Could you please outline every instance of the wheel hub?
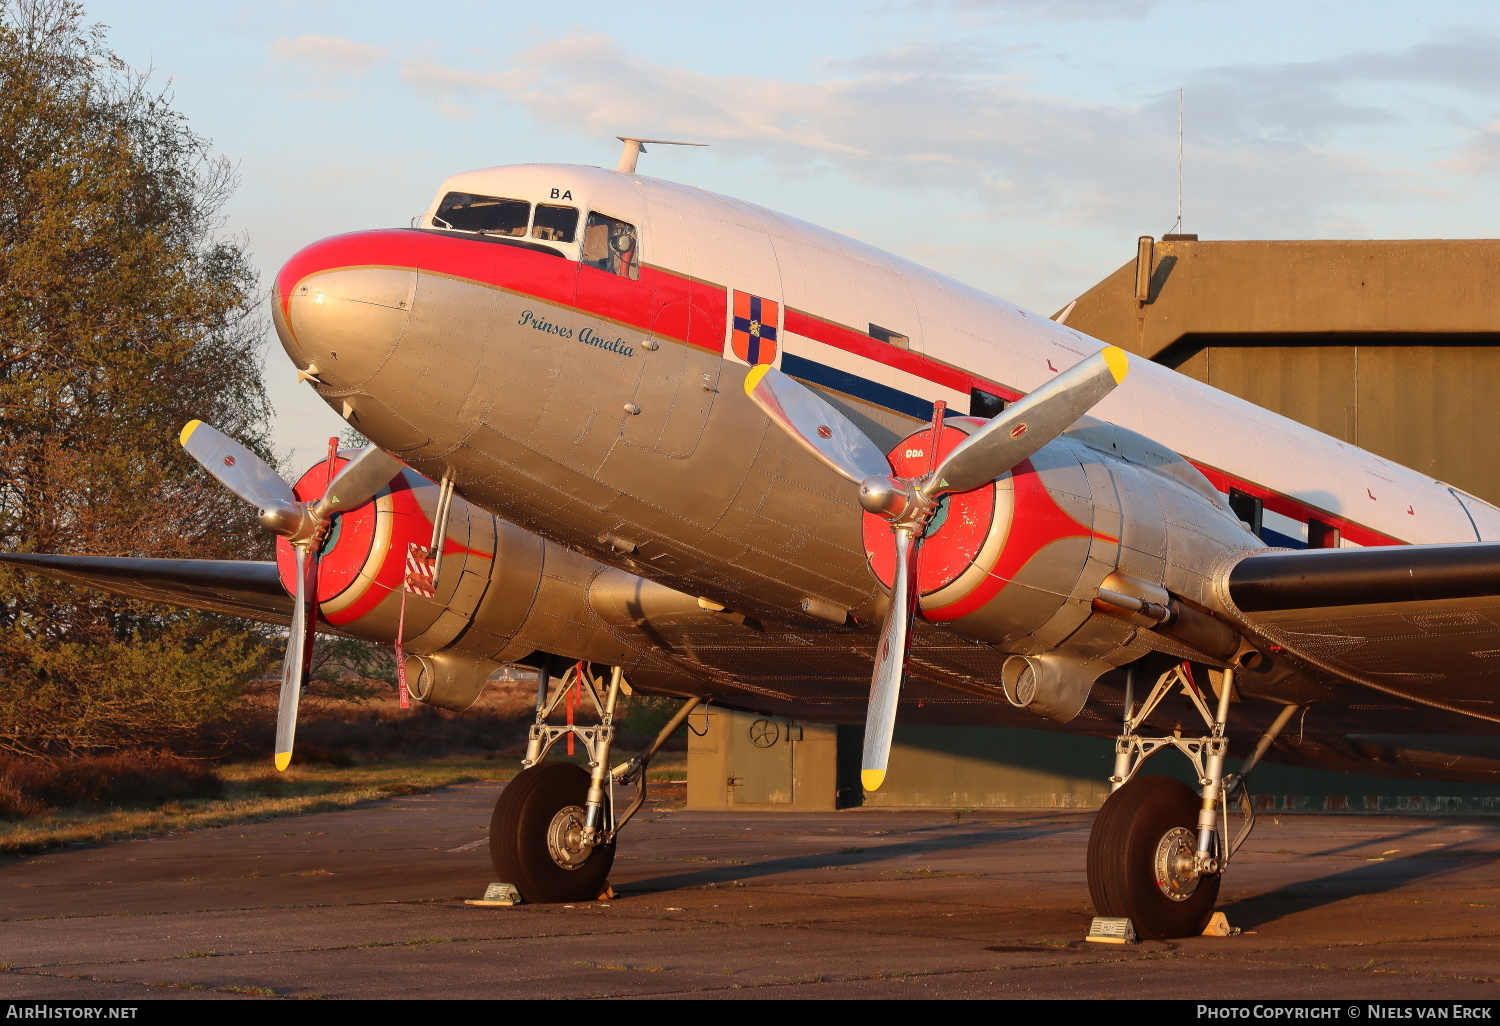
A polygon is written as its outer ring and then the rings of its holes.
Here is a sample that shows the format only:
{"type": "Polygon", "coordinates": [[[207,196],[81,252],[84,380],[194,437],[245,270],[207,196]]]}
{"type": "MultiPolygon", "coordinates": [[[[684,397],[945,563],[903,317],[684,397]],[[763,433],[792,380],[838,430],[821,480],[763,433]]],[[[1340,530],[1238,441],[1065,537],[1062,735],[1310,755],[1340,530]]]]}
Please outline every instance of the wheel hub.
{"type": "Polygon", "coordinates": [[[547,831],[547,846],[550,857],[560,867],[569,870],[577,869],[589,859],[592,849],[584,840],[586,813],[584,809],[576,805],[562,808],[554,816],[547,831]]]}
{"type": "Polygon", "coordinates": [[[1165,896],[1174,901],[1185,901],[1196,891],[1201,878],[1196,861],[1196,838],[1192,832],[1182,827],[1176,827],[1166,833],[1158,844],[1154,861],[1156,884],[1165,896]]]}

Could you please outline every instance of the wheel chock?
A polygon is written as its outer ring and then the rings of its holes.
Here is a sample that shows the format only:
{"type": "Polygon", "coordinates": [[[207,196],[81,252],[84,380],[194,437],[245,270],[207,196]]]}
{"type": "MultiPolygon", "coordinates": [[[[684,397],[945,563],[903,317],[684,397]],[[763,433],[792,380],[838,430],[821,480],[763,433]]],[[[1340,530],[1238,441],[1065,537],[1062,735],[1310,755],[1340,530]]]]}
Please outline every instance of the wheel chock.
{"type": "Polygon", "coordinates": [[[507,907],[522,904],[523,900],[518,890],[513,884],[501,882],[492,882],[488,886],[482,899],[465,899],[465,905],[484,907],[507,907]]]}
{"type": "Polygon", "coordinates": [[[1138,938],[1133,923],[1129,918],[1119,917],[1093,917],[1086,940],[1092,942],[1116,944],[1137,944],[1138,938]]]}
{"type": "Polygon", "coordinates": [[[1235,936],[1241,934],[1241,929],[1230,926],[1225,913],[1221,912],[1214,912],[1202,933],[1202,936],[1211,937],[1222,937],[1235,936]]]}

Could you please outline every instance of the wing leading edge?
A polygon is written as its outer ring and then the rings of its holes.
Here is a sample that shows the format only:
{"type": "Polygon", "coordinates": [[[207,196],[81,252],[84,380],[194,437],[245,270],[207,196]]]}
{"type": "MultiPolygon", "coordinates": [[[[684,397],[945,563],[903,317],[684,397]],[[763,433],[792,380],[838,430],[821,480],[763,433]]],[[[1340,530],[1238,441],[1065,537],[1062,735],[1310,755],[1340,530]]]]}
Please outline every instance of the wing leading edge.
{"type": "Polygon", "coordinates": [[[68,555],[0,553],[0,560],[40,574],[124,596],[212,612],[224,613],[282,626],[290,624],[293,602],[282,586],[275,562],[139,558],[68,555]]]}

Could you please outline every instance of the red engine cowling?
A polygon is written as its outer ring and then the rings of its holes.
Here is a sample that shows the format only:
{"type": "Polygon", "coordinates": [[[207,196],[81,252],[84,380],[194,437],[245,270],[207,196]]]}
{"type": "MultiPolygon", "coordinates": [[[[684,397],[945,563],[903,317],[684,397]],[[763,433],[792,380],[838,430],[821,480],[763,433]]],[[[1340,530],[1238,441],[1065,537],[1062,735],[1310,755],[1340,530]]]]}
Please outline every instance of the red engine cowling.
{"type": "MultiPolygon", "coordinates": [[[[997,644],[1017,643],[1053,621],[1075,591],[1091,558],[1112,570],[1120,539],[1095,527],[1092,491],[1083,468],[1069,448],[1053,444],[986,487],[944,497],[920,544],[916,576],[923,619],[948,625],[962,635],[997,644]]],[[[897,475],[919,477],[984,421],[964,417],[945,420],[934,456],[931,427],[906,437],[888,455],[897,475]]],[[[867,557],[878,580],[889,588],[894,570],[894,547],[888,522],[867,512],[863,526],[867,557]]]]}
{"type": "MultiPolygon", "coordinates": [[[[1096,611],[1094,601],[1106,579],[1133,582],[1152,596],[1172,591],[1198,600],[1207,582],[1191,579],[1192,568],[1212,565],[1216,554],[1246,545],[1243,528],[1216,503],[1216,493],[1194,468],[1134,433],[1099,424],[1057,439],[988,486],[944,498],[918,548],[916,574],[921,618],[1013,654],[998,684],[1013,702],[1052,719],[1070,720],[1081,708],[1095,679],[1104,671],[1142,656],[1159,642],[1122,617],[1096,611]],[[1193,558],[1168,558],[1178,548],[1193,558]]],[[[945,422],[933,453],[931,427],[904,438],[887,456],[898,476],[917,478],[985,421],[955,416],[945,422]]],[[[867,558],[876,577],[889,589],[894,570],[894,543],[886,520],[866,513],[863,526],[867,558]]]]}
{"type": "MultiPolygon", "coordinates": [[[[530,646],[517,649],[510,643],[526,619],[541,580],[542,541],[455,496],[451,501],[435,598],[406,594],[403,640],[409,654],[408,681],[414,698],[457,710],[473,703],[489,674],[503,662],[529,654],[530,646]]],[[[336,518],[321,552],[316,587],[321,619],[345,633],[389,644],[395,639],[401,614],[402,586],[412,545],[425,549],[431,544],[440,491],[438,484],[407,468],[369,502],[336,518]]],[[[333,475],[355,454],[351,451],[312,466],[293,486],[299,501],[320,499],[333,475]]],[[[284,588],[295,591],[294,558],[288,541],[277,540],[277,560],[284,588]]]]}

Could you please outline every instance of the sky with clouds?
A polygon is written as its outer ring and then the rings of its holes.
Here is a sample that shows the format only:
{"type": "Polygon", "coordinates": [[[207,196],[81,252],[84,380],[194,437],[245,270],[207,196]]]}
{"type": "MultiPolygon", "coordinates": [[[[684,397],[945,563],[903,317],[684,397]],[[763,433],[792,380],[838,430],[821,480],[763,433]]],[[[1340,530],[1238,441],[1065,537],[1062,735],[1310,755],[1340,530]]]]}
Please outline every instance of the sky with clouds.
{"type": "MultiPolygon", "coordinates": [[[[468,168],[531,161],[614,165],[619,133],[707,142],[708,149],[653,148],[640,170],[760,203],[855,236],[1047,314],[1132,257],[1136,235],[1169,232],[1175,222],[1178,89],[1184,91],[1184,230],[1210,238],[1496,237],[1500,223],[1500,5],[1472,0],[1318,0],[762,0],[758,3],[575,1],[565,4],[460,2],[84,0],[90,19],[106,24],[116,53],[171,86],[177,108],[241,169],[225,230],[244,237],[265,280],[302,244],[341,231],[403,224],[424,208],[443,177],[468,168]]],[[[276,345],[266,363],[281,449],[308,463],[340,423],[296,378],[276,345]]]]}

